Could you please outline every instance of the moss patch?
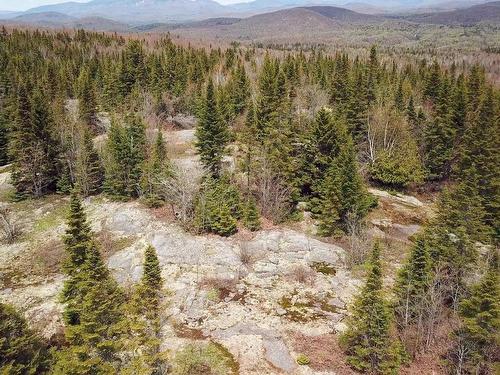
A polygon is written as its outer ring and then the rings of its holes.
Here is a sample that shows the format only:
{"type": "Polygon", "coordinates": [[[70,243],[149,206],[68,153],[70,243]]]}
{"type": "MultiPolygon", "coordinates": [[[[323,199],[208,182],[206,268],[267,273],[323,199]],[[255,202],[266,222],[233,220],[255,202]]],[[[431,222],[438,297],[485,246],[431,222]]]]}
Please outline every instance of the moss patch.
{"type": "Polygon", "coordinates": [[[325,275],[333,276],[336,274],[336,270],[334,266],[332,264],[325,262],[321,261],[323,262],[314,262],[311,264],[311,268],[312,268],[317,272],[321,273],[325,275]]]}
{"type": "Polygon", "coordinates": [[[323,298],[319,298],[311,293],[307,293],[302,296],[298,296],[298,292],[296,290],[290,295],[282,296],[278,302],[279,306],[285,310],[286,312],[284,316],[288,319],[295,322],[307,322],[316,320],[325,317],[330,313],[336,313],[338,312],[336,307],[328,303],[328,301],[332,296],[328,295],[323,298]]]}
{"type": "Polygon", "coordinates": [[[176,353],[172,363],[172,373],[175,375],[204,375],[208,374],[217,375],[239,375],[239,365],[230,352],[220,344],[213,342],[206,344],[201,344],[188,345],[176,353]]]}

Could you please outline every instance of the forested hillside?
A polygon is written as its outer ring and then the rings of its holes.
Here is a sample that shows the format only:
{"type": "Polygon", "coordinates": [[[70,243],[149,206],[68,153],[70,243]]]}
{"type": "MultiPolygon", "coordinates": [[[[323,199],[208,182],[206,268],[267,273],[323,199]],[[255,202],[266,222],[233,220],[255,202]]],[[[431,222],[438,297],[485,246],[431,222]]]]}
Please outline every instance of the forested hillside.
{"type": "MultiPolygon", "coordinates": [[[[5,241],[15,245],[26,240],[12,221],[17,209],[51,199],[67,206],[65,232],[56,234],[63,242],[62,287],[58,294],[62,331],[50,338],[38,335],[12,306],[0,303],[0,373],[111,374],[239,374],[238,357],[217,342],[180,348],[170,346],[163,312],[172,292],[167,283],[173,276],[162,271],[155,247],[143,242],[144,256],[141,275],[128,287],[117,281],[108,267],[108,242],[97,236],[87,211],[88,205],[136,204],[156,216],[169,211],[169,225],[179,225],[185,233],[229,242],[232,236],[258,236],[262,229],[305,226],[315,240],[344,246],[343,266],[363,282],[334,331],[334,341],[322,348],[339,373],[413,373],[424,358],[431,358],[443,374],[494,374],[500,367],[498,334],[500,303],[498,244],[500,233],[500,89],[487,80],[487,71],[480,65],[441,66],[436,60],[412,59],[379,54],[375,45],[363,55],[352,56],[342,50],[330,53],[318,49],[268,50],[233,44],[228,48],[179,44],[166,35],[130,36],[83,31],[65,32],[3,29],[0,33],[0,163],[9,173],[13,190],[3,198],[0,213],[5,241]],[[375,235],[361,244],[374,211],[390,210],[382,200],[382,189],[395,196],[416,195],[435,202],[416,233],[404,237],[394,265],[383,248],[389,245],[375,235]],[[194,158],[181,165],[174,163],[167,130],[195,127],[194,158]]],[[[329,305],[327,292],[324,299],[309,303],[280,295],[278,318],[301,322],[307,309],[321,312],[306,319],[327,319],[340,308],[329,305]]],[[[294,271],[294,282],[307,284],[313,268],[328,280],[330,269],[323,259],[315,259],[314,267],[294,271]]],[[[239,291],[226,301],[228,285],[215,284],[219,303],[246,299],[239,291]]],[[[294,366],[314,366],[317,359],[301,354],[294,359],[287,373],[298,373],[294,366]]],[[[241,252],[241,264],[257,262],[241,252]]],[[[190,258],[190,248],[183,248],[182,256],[190,258]]]]}

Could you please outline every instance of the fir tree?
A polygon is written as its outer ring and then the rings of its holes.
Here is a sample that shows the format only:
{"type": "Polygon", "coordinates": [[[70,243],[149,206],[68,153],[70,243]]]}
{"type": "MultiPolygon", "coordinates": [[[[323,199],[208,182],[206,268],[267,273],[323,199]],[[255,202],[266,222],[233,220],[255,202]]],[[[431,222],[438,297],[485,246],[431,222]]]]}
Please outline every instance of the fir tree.
{"type": "Polygon", "coordinates": [[[222,159],[226,151],[225,150],[228,140],[229,135],[226,125],[222,120],[218,111],[215,95],[213,81],[210,79],[207,86],[206,95],[202,111],[196,130],[197,141],[196,146],[202,163],[205,169],[214,177],[218,177],[221,172],[222,159]]]}
{"type": "Polygon", "coordinates": [[[30,98],[25,86],[20,86],[18,90],[17,108],[9,146],[9,153],[13,163],[12,180],[19,198],[30,196],[39,197],[48,192],[55,190],[58,176],[56,167],[58,147],[57,143],[53,136],[53,120],[47,104],[39,89],[35,89],[30,98]]]}
{"type": "Polygon", "coordinates": [[[148,205],[152,207],[158,207],[163,204],[164,200],[160,185],[162,179],[173,176],[173,174],[167,152],[165,143],[161,129],[159,128],[152,151],[145,165],[145,169],[142,178],[142,192],[148,205]]]}
{"type": "Polygon", "coordinates": [[[355,150],[352,138],[348,132],[344,121],[340,119],[336,121],[335,136],[338,143],[336,155],[331,160],[331,166],[328,171],[328,177],[324,179],[319,189],[318,213],[317,216],[320,222],[320,231],[322,235],[333,235],[344,229],[343,225],[349,217],[355,220],[362,220],[368,211],[371,203],[362,178],[359,174],[355,150]]]}
{"type": "Polygon", "coordinates": [[[413,323],[415,319],[421,311],[421,303],[430,284],[432,273],[431,265],[432,263],[428,246],[423,235],[416,240],[406,262],[399,273],[395,289],[396,298],[395,309],[398,320],[403,326],[413,323]]]}
{"type": "Polygon", "coordinates": [[[243,210],[243,225],[251,231],[258,231],[261,227],[260,216],[255,201],[252,197],[248,197],[243,210]]]}
{"type": "Polygon", "coordinates": [[[47,346],[39,336],[29,328],[25,319],[12,307],[6,304],[0,303],[0,373],[5,375],[10,374],[38,374],[45,373],[49,368],[50,358],[47,346]]]}
{"type": "Polygon", "coordinates": [[[374,246],[369,265],[367,280],[359,295],[356,299],[347,323],[347,329],[341,338],[342,343],[346,350],[348,364],[358,371],[381,374],[396,374],[402,361],[402,350],[396,338],[391,337],[391,315],[383,295],[382,286],[382,271],[380,261],[380,246],[377,242],[374,246]]]}
{"type": "Polygon", "coordinates": [[[155,249],[150,245],[145,249],[144,260],[144,269],[142,277],[134,292],[130,302],[124,307],[126,318],[120,323],[123,334],[123,347],[127,353],[127,357],[126,365],[121,369],[121,373],[126,374],[146,373],[151,374],[160,374],[166,365],[164,355],[160,351],[160,305],[162,294],[163,283],[159,261],[155,249]]]}
{"type": "Polygon", "coordinates": [[[425,165],[428,171],[429,178],[436,180],[442,179],[448,176],[451,167],[450,163],[452,158],[455,138],[455,130],[453,126],[450,108],[449,86],[447,80],[443,80],[438,93],[434,100],[437,100],[434,121],[428,124],[424,133],[425,157],[425,165]]]}
{"type": "Polygon", "coordinates": [[[79,86],[78,95],[79,103],[78,107],[79,111],[79,118],[85,125],[90,126],[95,126],[97,119],[97,107],[94,89],[92,80],[90,72],[88,68],[81,69],[80,75],[78,80],[79,86]]]}
{"type": "Polygon", "coordinates": [[[66,324],[78,324],[80,320],[79,311],[82,295],[77,285],[81,282],[82,267],[87,257],[87,253],[92,241],[92,235],[90,227],[87,222],[86,217],[78,191],[74,190],[71,195],[70,210],[67,222],[68,227],[64,238],[66,258],[63,264],[63,271],[69,277],[65,280],[63,290],[61,296],[61,301],[66,304],[65,314],[64,316],[66,324]]]}
{"type": "Polygon", "coordinates": [[[477,178],[477,186],[486,214],[485,222],[494,229],[498,238],[500,231],[500,184],[497,182],[500,181],[500,132],[498,131],[500,122],[500,114],[495,109],[492,88],[487,88],[481,98],[478,107],[477,111],[470,121],[465,131],[463,139],[463,146],[461,150],[457,173],[459,179],[469,181],[473,178],[477,178]]]}
{"type": "Polygon", "coordinates": [[[104,170],[99,155],[95,149],[90,130],[86,127],[83,132],[83,138],[81,142],[77,156],[76,165],[76,183],[80,190],[83,196],[93,195],[99,193],[104,179],[104,170]]]}
{"type": "Polygon", "coordinates": [[[454,365],[456,373],[465,374],[482,374],[493,373],[498,365],[498,333],[500,329],[500,276],[497,251],[495,249],[488,269],[478,284],[473,287],[470,296],[466,298],[460,303],[459,314],[462,321],[462,326],[455,334],[457,338],[457,345],[454,351],[464,355],[456,355],[454,365]]]}

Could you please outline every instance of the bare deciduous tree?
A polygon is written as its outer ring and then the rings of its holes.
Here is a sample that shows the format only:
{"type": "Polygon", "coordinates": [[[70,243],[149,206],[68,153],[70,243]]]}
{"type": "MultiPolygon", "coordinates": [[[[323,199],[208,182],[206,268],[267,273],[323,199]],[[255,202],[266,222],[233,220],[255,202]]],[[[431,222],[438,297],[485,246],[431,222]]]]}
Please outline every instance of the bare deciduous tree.
{"type": "Polygon", "coordinates": [[[263,159],[262,166],[257,172],[255,177],[256,193],[259,205],[263,216],[267,217],[276,223],[282,222],[290,213],[292,208],[289,198],[290,197],[291,189],[286,185],[284,180],[271,169],[266,159],[263,159]]]}
{"type": "Polygon", "coordinates": [[[4,206],[0,206],[0,230],[2,231],[5,242],[12,243],[20,236],[21,232],[20,227],[12,217],[11,211],[8,207],[4,206]]]}
{"type": "Polygon", "coordinates": [[[199,191],[202,172],[196,169],[192,169],[188,171],[182,170],[179,168],[174,168],[173,175],[164,178],[158,181],[166,201],[170,204],[175,215],[180,222],[184,225],[190,224],[194,216],[194,201],[199,191]]]}

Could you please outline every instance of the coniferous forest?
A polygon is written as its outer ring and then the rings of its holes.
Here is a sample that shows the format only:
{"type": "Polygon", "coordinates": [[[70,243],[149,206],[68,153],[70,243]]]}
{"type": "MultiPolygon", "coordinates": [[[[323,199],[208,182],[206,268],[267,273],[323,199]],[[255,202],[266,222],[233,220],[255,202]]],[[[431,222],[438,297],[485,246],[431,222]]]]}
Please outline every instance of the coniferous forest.
{"type": "MultiPolygon", "coordinates": [[[[437,60],[418,58],[400,60],[380,52],[376,45],[354,54],[313,49],[266,49],[238,44],[195,46],[163,34],[153,36],[72,31],[51,31],[3,28],[0,32],[0,165],[9,174],[12,187],[0,208],[4,239],[9,252],[28,238],[25,229],[12,223],[18,207],[58,201],[63,207],[63,230],[55,231],[62,255],[55,261],[61,282],[57,297],[60,330],[50,338],[31,322],[22,305],[0,300],[0,374],[244,374],[237,355],[226,348],[224,340],[201,345],[195,340],[182,348],[170,344],[165,313],[175,302],[174,273],[164,271],[160,247],[149,239],[140,242],[140,273],[128,284],[114,276],[110,240],[100,236],[95,206],[102,204],[137,207],[199,239],[216,238],[217,244],[258,235],[273,228],[295,228],[306,225],[313,241],[335,244],[347,250],[341,265],[359,282],[343,313],[342,330],[333,330],[335,343],[322,346],[323,362],[340,365],[335,373],[408,374],[420,367],[422,373],[432,373],[424,362],[430,359],[442,374],[496,374],[500,369],[500,275],[498,246],[500,237],[500,89],[489,80],[485,68],[477,64],[442,64],[437,60]],[[367,230],[375,211],[391,210],[376,192],[385,191],[388,197],[412,195],[431,202],[428,216],[419,221],[418,230],[399,242],[397,249],[385,238],[367,230]],[[193,151],[198,172],[174,162],[176,150],[171,145],[172,129],[194,129],[193,151]]],[[[281,298],[282,317],[301,325],[306,311],[317,308],[316,304],[281,298]]],[[[245,299],[242,292],[226,293],[231,287],[212,280],[206,296],[221,303],[245,299]]],[[[314,366],[319,358],[294,350],[292,366],[314,366]]],[[[239,256],[244,269],[256,268],[260,261],[242,250],[239,256]]],[[[293,270],[295,282],[307,284],[313,270],[293,270]]],[[[183,339],[193,338],[194,327],[182,329],[183,339]]],[[[326,281],[329,267],[315,261],[326,281]]],[[[30,242],[35,253],[44,247],[40,242],[30,242]]],[[[189,245],[182,254],[190,259],[189,245]]]]}

